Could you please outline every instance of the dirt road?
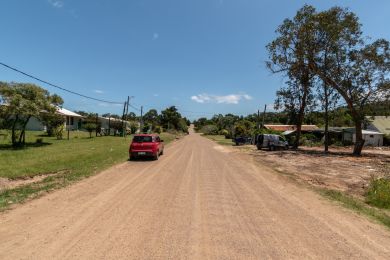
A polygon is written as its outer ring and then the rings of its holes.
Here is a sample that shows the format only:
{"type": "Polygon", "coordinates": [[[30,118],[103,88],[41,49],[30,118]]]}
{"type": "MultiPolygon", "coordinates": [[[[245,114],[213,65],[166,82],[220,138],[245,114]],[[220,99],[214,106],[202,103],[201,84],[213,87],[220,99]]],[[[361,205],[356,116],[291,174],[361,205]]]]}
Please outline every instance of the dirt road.
{"type": "Polygon", "coordinates": [[[300,259],[317,258],[390,259],[390,231],[332,203],[301,187],[297,187],[269,169],[256,166],[247,155],[236,153],[196,134],[192,134],[168,147],[159,161],[146,161],[126,162],[72,186],[27,203],[0,215],[0,259],[202,259],[260,259],[277,258],[300,259]]]}

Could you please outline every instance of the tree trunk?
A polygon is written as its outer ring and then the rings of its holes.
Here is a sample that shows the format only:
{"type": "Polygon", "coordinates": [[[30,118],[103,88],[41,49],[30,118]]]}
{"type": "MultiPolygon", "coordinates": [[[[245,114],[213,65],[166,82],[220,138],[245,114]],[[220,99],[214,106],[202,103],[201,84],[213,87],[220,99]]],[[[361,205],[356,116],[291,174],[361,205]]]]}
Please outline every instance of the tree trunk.
{"type": "Polygon", "coordinates": [[[304,88],[304,92],[302,97],[301,104],[298,115],[298,117],[296,125],[297,129],[296,130],[296,139],[293,148],[298,150],[299,144],[301,133],[301,129],[304,117],[306,105],[306,101],[308,93],[309,83],[307,82],[305,82],[302,87],[304,88]]]}
{"type": "Polygon", "coordinates": [[[360,119],[355,119],[355,134],[356,138],[355,139],[355,143],[353,153],[353,155],[360,156],[364,145],[365,140],[363,139],[362,128],[362,123],[360,119]]]}
{"type": "Polygon", "coordinates": [[[325,125],[324,138],[325,136],[324,145],[324,152],[327,153],[328,153],[329,139],[329,131],[328,133],[329,119],[328,109],[329,103],[328,97],[329,99],[328,92],[328,87],[326,83],[324,85],[325,104],[325,125]]]}
{"type": "Polygon", "coordinates": [[[31,116],[28,116],[26,120],[23,124],[21,133],[20,134],[18,143],[19,145],[23,144],[24,146],[25,142],[25,137],[24,139],[25,133],[25,129],[28,122],[31,116]]]}
{"type": "Polygon", "coordinates": [[[12,128],[12,135],[11,140],[12,138],[12,145],[15,146],[16,146],[16,132],[15,134],[16,129],[16,125],[18,120],[19,120],[19,116],[17,115],[16,115],[12,128]]]}

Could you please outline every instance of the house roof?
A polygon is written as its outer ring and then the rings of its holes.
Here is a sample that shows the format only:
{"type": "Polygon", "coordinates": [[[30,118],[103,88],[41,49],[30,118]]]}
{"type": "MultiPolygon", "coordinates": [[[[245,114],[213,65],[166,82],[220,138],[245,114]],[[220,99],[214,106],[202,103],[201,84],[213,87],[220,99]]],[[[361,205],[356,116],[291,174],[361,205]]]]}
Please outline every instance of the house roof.
{"type": "MultiPolygon", "coordinates": [[[[273,125],[267,124],[263,126],[267,129],[270,129],[276,131],[293,131],[297,129],[296,125],[273,125]]],[[[318,130],[319,128],[315,125],[302,125],[301,127],[301,131],[309,131],[318,130]]]]}
{"type": "Polygon", "coordinates": [[[58,107],[57,109],[57,113],[61,114],[62,115],[69,116],[78,117],[82,117],[82,116],[78,114],[64,108],[58,107]]]}
{"type": "Polygon", "coordinates": [[[374,118],[368,117],[366,118],[370,120],[370,124],[374,126],[379,132],[386,134],[390,134],[390,116],[375,116],[374,118]]]}
{"type": "MultiPolygon", "coordinates": [[[[382,135],[384,134],[376,131],[366,130],[362,130],[362,134],[378,135],[382,135]]],[[[355,133],[356,131],[356,129],[354,128],[346,128],[342,131],[344,132],[355,133]]]]}

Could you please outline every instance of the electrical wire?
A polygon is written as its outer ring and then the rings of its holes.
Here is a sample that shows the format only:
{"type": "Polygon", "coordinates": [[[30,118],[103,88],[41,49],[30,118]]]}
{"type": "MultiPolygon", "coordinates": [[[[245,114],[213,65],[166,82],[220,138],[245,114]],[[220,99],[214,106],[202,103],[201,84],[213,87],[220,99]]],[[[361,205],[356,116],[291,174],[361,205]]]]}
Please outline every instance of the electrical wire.
{"type": "Polygon", "coordinates": [[[101,99],[95,98],[78,93],[71,90],[66,89],[57,85],[51,83],[47,81],[41,79],[30,74],[24,72],[20,70],[1,62],[0,61],[0,65],[19,73],[36,80],[43,83],[51,86],[66,92],[83,97],[89,99],[105,103],[116,104],[123,104],[123,102],[109,101],[101,99]]]}

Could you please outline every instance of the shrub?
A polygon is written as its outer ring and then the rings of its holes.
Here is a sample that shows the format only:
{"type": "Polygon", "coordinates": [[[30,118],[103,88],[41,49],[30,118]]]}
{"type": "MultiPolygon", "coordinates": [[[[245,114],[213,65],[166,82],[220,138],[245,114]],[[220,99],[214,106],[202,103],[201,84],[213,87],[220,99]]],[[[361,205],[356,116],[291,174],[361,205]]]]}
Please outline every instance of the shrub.
{"type": "Polygon", "coordinates": [[[36,141],[37,144],[42,144],[43,142],[43,138],[37,138],[36,141]]]}
{"type": "Polygon", "coordinates": [[[64,125],[62,124],[53,129],[53,132],[57,139],[57,140],[61,140],[63,139],[64,125]]]}
{"type": "Polygon", "coordinates": [[[207,135],[217,135],[218,133],[218,127],[215,125],[207,125],[202,127],[201,132],[207,135]]]}
{"type": "Polygon", "coordinates": [[[160,134],[162,131],[162,127],[160,126],[155,126],[154,128],[154,132],[160,134]]]}
{"type": "Polygon", "coordinates": [[[372,179],[369,186],[368,191],[366,195],[366,202],[371,205],[381,208],[385,208],[389,209],[390,207],[390,179],[388,178],[380,178],[378,179],[372,179]]]}

